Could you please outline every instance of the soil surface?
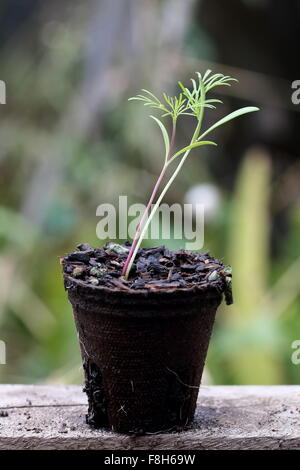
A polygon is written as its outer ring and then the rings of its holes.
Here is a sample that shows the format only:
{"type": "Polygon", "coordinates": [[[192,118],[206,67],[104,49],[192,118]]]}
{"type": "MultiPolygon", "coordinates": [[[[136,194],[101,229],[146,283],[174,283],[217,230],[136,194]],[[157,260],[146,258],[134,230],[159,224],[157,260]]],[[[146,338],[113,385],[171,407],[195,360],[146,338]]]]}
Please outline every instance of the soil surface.
{"type": "Polygon", "coordinates": [[[122,269],[127,258],[130,247],[128,242],[122,245],[109,242],[101,248],[95,249],[88,244],[82,244],[78,246],[76,251],[62,258],[63,271],[67,274],[84,282],[88,285],[103,286],[118,290],[146,290],[192,288],[204,289],[209,286],[214,287],[220,292],[224,292],[227,304],[232,304],[231,283],[231,267],[224,265],[221,261],[210,256],[208,252],[204,253],[185,251],[186,250],[171,251],[163,246],[139,249],[128,280],[122,277],[122,269]]]}

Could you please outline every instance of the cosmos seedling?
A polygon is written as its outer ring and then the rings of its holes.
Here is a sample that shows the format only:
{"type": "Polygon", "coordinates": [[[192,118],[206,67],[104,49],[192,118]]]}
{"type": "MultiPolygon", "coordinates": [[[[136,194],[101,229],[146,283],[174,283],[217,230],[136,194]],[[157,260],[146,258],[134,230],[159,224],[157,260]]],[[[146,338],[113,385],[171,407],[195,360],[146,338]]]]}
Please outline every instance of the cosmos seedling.
{"type": "Polygon", "coordinates": [[[139,248],[150,224],[164,196],[175,179],[188,156],[193,149],[205,145],[217,145],[215,142],[204,139],[209,133],[218,127],[244,114],[259,110],[258,108],[250,106],[241,108],[231,113],[219,120],[203,132],[201,132],[204,113],[206,108],[215,109],[215,105],[223,102],[218,99],[207,99],[207,94],[214,88],[218,86],[230,86],[232,81],[238,81],[230,76],[226,76],[220,73],[212,74],[211,70],[207,70],[203,76],[197,71],[197,80],[191,79],[192,85],[191,90],[178,81],[181,91],[177,96],[172,97],[164,92],[162,101],[150,91],[143,89],[143,93],[129,99],[142,102],[144,105],[157,110],[161,113],[161,118],[170,117],[172,125],[170,135],[162,120],[150,114],[150,116],[160,128],[163,137],[165,149],[164,162],[161,172],[155,184],[149,200],[136,231],[130,250],[123,269],[122,274],[127,279],[139,248]],[[190,116],[196,118],[196,125],[193,135],[189,144],[174,153],[174,148],[176,133],[177,121],[180,116],[190,116]],[[170,165],[174,165],[174,171],[155,201],[159,189],[167,169],[170,165]],[[176,168],[175,162],[179,162],[176,168]]]}

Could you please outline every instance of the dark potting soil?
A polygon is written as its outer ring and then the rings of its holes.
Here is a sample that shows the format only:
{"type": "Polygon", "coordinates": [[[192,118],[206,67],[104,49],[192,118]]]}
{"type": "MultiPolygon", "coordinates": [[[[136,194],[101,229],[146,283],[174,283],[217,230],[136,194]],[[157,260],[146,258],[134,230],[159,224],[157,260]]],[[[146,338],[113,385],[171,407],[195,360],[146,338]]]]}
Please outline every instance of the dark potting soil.
{"type": "Polygon", "coordinates": [[[204,289],[208,287],[213,287],[220,292],[224,292],[227,304],[232,304],[231,277],[231,267],[224,265],[221,261],[210,256],[208,252],[202,253],[183,250],[171,251],[163,246],[139,249],[127,281],[122,275],[122,269],[126,260],[130,247],[128,242],[122,245],[111,242],[107,242],[102,248],[95,249],[88,244],[82,244],[78,246],[76,251],[61,259],[63,270],[66,274],[82,281],[88,285],[103,286],[117,290],[150,290],[183,289],[204,289]]]}

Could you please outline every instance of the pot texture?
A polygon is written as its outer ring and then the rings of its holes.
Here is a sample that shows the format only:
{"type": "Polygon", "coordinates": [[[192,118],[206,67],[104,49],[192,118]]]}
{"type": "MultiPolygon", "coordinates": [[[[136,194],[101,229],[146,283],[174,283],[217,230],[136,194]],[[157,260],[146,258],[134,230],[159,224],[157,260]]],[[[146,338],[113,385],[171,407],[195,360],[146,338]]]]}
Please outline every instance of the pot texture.
{"type": "Polygon", "coordinates": [[[151,291],[115,290],[103,287],[90,286],[65,274],[65,287],[72,305],[81,349],[85,375],[85,390],[88,396],[89,408],[86,418],[87,423],[97,428],[106,427],[118,432],[129,433],[140,433],[182,429],[193,420],[198,392],[216,311],[222,299],[222,294],[212,287],[188,289],[175,289],[151,291]]]}

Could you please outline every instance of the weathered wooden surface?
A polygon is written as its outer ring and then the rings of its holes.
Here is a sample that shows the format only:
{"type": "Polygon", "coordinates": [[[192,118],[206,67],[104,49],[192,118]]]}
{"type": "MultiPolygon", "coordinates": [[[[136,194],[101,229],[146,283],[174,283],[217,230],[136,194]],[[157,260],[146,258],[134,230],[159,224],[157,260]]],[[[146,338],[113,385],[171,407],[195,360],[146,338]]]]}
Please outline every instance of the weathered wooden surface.
{"type": "Polygon", "coordinates": [[[300,386],[277,386],[269,387],[249,386],[245,387],[231,386],[220,386],[202,387],[200,391],[196,416],[192,429],[179,433],[150,435],[135,437],[90,429],[85,423],[86,399],[79,386],[40,386],[0,385],[0,449],[107,449],[111,450],[122,449],[130,450],[137,449],[190,449],[300,449],[300,386]]]}

